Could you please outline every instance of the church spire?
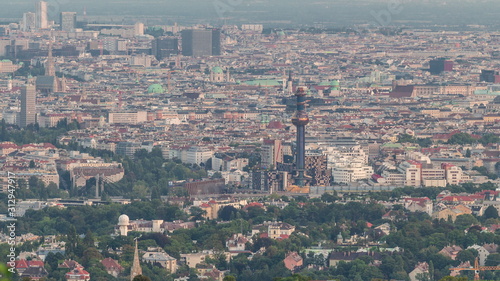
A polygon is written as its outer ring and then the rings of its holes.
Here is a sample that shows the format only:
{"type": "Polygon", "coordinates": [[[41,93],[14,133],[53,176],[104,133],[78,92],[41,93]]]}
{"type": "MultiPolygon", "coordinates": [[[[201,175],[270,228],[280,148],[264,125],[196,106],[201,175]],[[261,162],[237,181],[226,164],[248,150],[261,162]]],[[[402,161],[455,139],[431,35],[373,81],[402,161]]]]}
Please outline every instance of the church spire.
{"type": "Polygon", "coordinates": [[[45,76],[55,76],[54,59],[53,61],[52,49],[53,45],[51,40],[49,43],[48,55],[47,60],[45,67],[45,76]]]}
{"type": "Polygon", "coordinates": [[[137,237],[135,240],[135,248],[134,255],[133,264],[131,269],[130,278],[131,281],[138,275],[142,275],[142,269],[140,265],[138,251],[137,237]]]}

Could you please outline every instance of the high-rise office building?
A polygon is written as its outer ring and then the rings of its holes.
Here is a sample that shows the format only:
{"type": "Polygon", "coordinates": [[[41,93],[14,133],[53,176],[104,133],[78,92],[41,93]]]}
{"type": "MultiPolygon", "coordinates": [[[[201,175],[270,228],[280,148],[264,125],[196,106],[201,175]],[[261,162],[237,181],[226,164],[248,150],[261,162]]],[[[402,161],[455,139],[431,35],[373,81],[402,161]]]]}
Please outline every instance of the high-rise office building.
{"type": "Polygon", "coordinates": [[[183,30],[181,34],[182,34],[182,54],[185,56],[216,56],[221,54],[220,30],[216,29],[204,30],[195,30],[183,30]]]}
{"type": "Polygon", "coordinates": [[[480,76],[480,82],[496,83],[500,83],[500,74],[498,71],[492,70],[482,70],[480,76]]]}
{"type": "Polygon", "coordinates": [[[153,41],[152,46],[152,54],[159,60],[160,60],[171,55],[177,55],[179,50],[178,49],[178,39],[174,37],[163,37],[161,38],[157,38],[153,41]]]}
{"type": "Polygon", "coordinates": [[[35,8],[36,14],[36,28],[39,29],[44,29],[48,28],[48,9],[47,2],[45,1],[38,1],[35,8]]]}
{"type": "Polygon", "coordinates": [[[21,97],[20,95],[21,103],[21,108],[19,122],[19,127],[25,127],[30,124],[36,124],[36,89],[35,85],[30,84],[26,84],[21,87],[21,97]]]}
{"type": "Polygon", "coordinates": [[[36,29],[36,14],[32,12],[28,12],[23,14],[22,29],[23,31],[27,32],[32,31],[36,29]]]}
{"type": "Polygon", "coordinates": [[[443,59],[444,58],[432,60],[429,62],[430,68],[430,73],[434,75],[437,75],[443,72],[449,72],[453,71],[453,61],[443,59]]]}
{"type": "Polygon", "coordinates": [[[216,56],[221,55],[221,34],[219,29],[213,29],[212,32],[212,55],[216,56]]]}
{"type": "Polygon", "coordinates": [[[76,26],[76,12],[61,12],[60,15],[60,27],[62,31],[66,31],[69,32],[74,31],[74,30],[76,26]]]}

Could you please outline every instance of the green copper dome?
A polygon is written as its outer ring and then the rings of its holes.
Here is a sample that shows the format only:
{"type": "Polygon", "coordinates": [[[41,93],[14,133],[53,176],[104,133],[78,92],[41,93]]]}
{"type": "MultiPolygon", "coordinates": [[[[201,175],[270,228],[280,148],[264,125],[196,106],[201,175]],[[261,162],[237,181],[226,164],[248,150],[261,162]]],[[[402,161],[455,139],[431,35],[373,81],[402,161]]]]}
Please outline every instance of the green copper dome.
{"type": "Polygon", "coordinates": [[[331,81],[330,85],[330,89],[333,90],[340,90],[340,82],[338,80],[335,80],[331,81]]]}
{"type": "Polygon", "coordinates": [[[219,74],[223,73],[223,69],[221,67],[217,66],[212,68],[212,72],[215,74],[219,74]]]}
{"type": "Polygon", "coordinates": [[[149,94],[161,94],[165,93],[165,92],[163,88],[160,84],[153,84],[148,87],[147,92],[149,94]]]}
{"type": "Polygon", "coordinates": [[[323,81],[318,84],[320,86],[330,86],[330,88],[334,88],[338,89],[340,86],[340,82],[337,80],[333,80],[331,81],[323,81]]]}

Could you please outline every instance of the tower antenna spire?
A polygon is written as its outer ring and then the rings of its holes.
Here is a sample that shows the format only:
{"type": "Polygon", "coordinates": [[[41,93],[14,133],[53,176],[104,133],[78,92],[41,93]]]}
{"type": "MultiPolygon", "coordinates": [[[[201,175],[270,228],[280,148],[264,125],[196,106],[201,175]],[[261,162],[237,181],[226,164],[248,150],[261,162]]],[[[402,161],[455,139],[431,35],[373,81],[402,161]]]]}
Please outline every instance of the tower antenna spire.
{"type": "Polygon", "coordinates": [[[49,42],[48,51],[48,55],[46,64],[45,75],[48,76],[55,76],[55,72],[53,54],[52,50],[53,48],[53,42],[52,37],[49,42]]]}

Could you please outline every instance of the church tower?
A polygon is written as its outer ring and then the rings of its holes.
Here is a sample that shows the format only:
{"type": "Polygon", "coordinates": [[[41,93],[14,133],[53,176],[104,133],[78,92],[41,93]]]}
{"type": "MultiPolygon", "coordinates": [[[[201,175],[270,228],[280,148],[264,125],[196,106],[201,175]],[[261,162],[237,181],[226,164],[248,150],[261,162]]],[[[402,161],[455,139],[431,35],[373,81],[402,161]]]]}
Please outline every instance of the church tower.
{"type": "Polygon", "coordinates": [[[64,76],[60,78],[56,76],[54,61],[52,49],[53,49],[53,44],[51,40],[49,43],[48,54],[47,59],[45,65],[45,75],[41,76],[37,76],[36,81],[36,87],[37,91],[39,91],[43,94],[48,94],[58,92],[65,92],[66,88],[66,79],[64,76]]]}
{"type": "Polygon", "coordinates": [[[130,278],[131,281],[138,275],[142,275],[142,269],[140,265],[138,251],[137,237],[135,240],[135,248],[134,255],[133,264],[131,269],[130,278]]]}
{"type": "Polygon", "coordinates": [[[288,79],[286,83],[286,93],[291,94],[292,94],[293,90],[293,86],[292,71],[289,71],[289,75],[288,79]]]}
{"type": "Polygon", "coordinates": [[[55,70],[53,57],[52,50],[53,45],[52,44],[52,40],[49,44],[48,55],[45,67],[45,76],[55,76],[55,70]]]}

